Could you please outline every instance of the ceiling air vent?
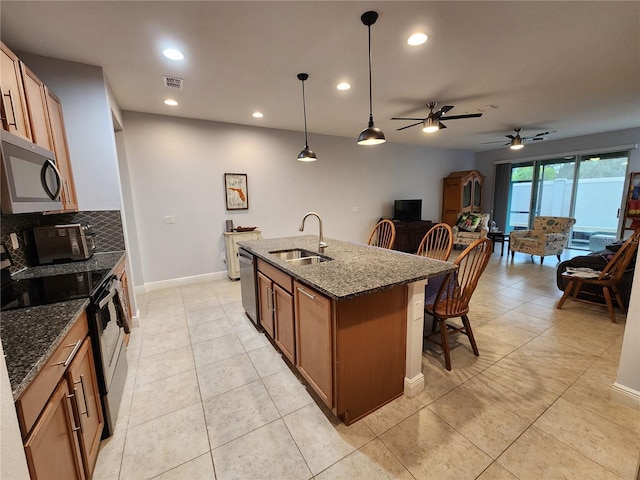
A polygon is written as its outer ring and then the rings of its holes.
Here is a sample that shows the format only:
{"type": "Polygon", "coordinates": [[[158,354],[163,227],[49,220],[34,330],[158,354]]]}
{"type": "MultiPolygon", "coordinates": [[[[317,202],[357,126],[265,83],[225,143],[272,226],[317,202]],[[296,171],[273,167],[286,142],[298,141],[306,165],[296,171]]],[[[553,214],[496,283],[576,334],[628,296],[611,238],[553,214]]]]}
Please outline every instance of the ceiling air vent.
{"type": "Polygon", "coordinates": [[[164,86],[169,88],[182,90],[183,88],[183,84],[184,80],[181,78],[169,76],[163,76],[163,82],[164,86]]]}

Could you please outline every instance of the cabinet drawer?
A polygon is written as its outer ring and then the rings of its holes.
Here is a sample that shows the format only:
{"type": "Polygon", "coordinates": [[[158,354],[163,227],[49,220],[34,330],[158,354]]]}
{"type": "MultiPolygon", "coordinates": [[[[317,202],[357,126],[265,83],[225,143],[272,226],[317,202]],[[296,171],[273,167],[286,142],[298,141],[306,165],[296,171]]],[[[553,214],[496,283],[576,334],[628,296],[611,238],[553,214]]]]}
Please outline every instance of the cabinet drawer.
{"type": "Polygon", "coordinates": [[[266,262],[258,258],[257,261],[257,269],[267,276],[276,283],[289,293],[293,294],[293,281],[291,277],[277,268],[266,262]]]}
{"type": "Polygon", "coordinates": [[[28,434],[56,386],[64,374],[75,353],[80,347],[84,339],[88,334],[88,325],[86,312],[83,312],[57,348],[43,366],[42,369],[16,402],[16,407],[23,439],[28,434]]]}

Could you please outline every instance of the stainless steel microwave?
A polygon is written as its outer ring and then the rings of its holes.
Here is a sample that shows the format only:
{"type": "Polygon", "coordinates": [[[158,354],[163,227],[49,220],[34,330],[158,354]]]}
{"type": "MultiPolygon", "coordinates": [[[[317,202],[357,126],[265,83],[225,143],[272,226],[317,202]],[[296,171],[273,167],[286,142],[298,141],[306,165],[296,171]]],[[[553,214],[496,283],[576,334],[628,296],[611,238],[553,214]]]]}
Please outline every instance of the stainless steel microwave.
{"type": "Polygon", "coordinates": [[[55,163],[54,153],[4,130],[0,130],[1,148],[1,189],[0,208],[3,214],[39,212],[62,209],[62,204],[60,199],[61,177],[55,163]]]}

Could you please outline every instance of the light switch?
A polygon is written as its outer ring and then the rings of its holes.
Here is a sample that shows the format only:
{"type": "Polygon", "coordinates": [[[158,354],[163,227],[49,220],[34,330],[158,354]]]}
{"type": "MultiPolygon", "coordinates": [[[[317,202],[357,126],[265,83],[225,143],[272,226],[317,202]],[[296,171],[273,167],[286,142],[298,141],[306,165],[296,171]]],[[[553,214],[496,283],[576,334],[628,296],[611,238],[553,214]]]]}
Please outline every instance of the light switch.
{"type": "Polygon", "coordinates": [[[172,215],[168,215],[164,217],[165,223],[166,224],[174,224],[175,222],[175,217],[172,215]]]}

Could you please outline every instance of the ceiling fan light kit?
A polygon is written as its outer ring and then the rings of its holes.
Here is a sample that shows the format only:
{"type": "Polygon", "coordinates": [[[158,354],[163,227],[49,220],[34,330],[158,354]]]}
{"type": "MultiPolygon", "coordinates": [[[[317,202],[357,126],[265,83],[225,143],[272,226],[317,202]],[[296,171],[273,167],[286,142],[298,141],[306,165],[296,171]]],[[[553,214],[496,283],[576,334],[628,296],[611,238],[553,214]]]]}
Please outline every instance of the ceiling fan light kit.
{"type": "Polygon", "coordinates": [[[416,121],[417,122],[397,129],[399,131],[421,124],[423,125],[422,130],[427,133],[432,133],[447,128],[441,121],[469,118],[477,118],[482,116],[482,113],[465,114],[463,115],[445,116],[445,114],[455,107],[451,105],[446,105],[435,112],[433,110],[438,104],[434,101],[429,101],[426,105],[430,112],[426,118],[418,118],[396,117],[391,118],[391,120],[416,121]]]}
{"type": "Polygon", "coordinates": [[[433,118],[430,117],[424,120],[423,128],[423,132],[430,133],[432,133],[438,131],[440,127],[439,128],[438,122],[433,120],[433,118]]]}
{"type": "Polygon", "coordinates": [[[369,104],[370,108],[369,115],[368,127],[361,132],[358,138],[357,143],[360,145],[376,145],[386,142],[384,134],[380,128],[375,127],[373,118],[372,107],[372,85],[371,62],[371,34],[370,30],[372,25],[376,22],[378,15],[376,11],[368,11],[361,15],[361,22],[368,28],[368,53],[369,75],[369,104]]]}
{"type": "Polygon", "coordinates": [[[306,102],[305,97],[304,82],[308,79],[309,75],[306,73],[298,73],[297,78],[302,82],[303,104],[304,125],[305,139],[305,146],[303,150],[298,154],[298,160],[305,162],[312,162],[317,160],[317,155],[309,148],[308,143],[307,129],[306,114],[306,102]]]}

